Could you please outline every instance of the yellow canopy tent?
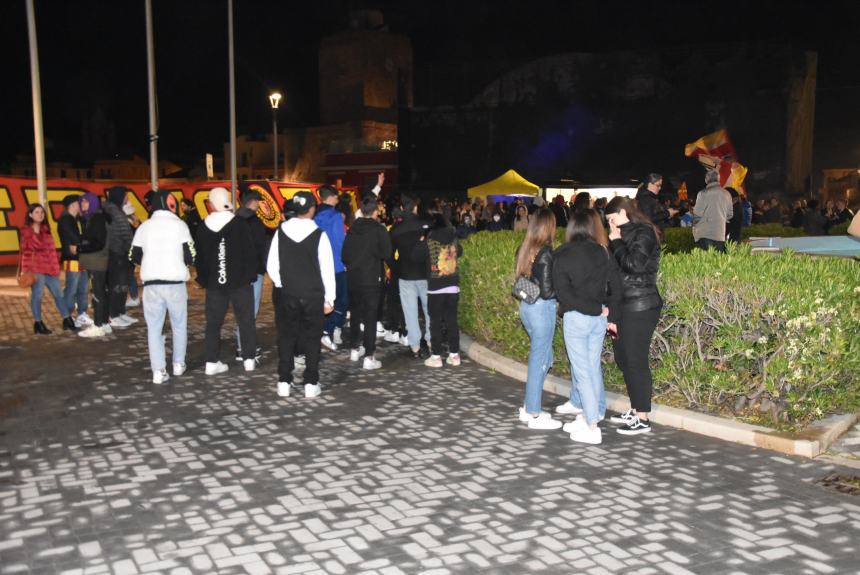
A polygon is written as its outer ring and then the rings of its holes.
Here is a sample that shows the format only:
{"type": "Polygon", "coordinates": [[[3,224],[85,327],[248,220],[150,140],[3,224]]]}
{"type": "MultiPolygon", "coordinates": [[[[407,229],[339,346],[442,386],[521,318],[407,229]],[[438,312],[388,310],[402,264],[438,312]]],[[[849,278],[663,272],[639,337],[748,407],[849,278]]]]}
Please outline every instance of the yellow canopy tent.
{"type": "Polygon", "coordinates": [[[469,198],[492,196],[493,195],[509,195],[536,196],[540,190],[539,186],[528,181],[512,169],[493,180],[474,187],[468,188],[467,193],[469,198]]]}

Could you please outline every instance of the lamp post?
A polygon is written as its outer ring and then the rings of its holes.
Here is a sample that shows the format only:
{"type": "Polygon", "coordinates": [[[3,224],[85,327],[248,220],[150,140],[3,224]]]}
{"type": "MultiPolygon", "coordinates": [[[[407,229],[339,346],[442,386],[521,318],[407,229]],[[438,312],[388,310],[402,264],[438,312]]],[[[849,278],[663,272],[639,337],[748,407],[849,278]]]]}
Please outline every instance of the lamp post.
{"type": "Polygon", "coordinates": [[[274,149],[273,160],[274,165],[273,172],[273,179],[277,181],[278,179],[278,162],[277,119],[277,113],[280,101],[282,99],[282,95],[278,92],[274,92],[269,95],[269,100],[272,108],[273,118],[273,145],[274,149]]]}

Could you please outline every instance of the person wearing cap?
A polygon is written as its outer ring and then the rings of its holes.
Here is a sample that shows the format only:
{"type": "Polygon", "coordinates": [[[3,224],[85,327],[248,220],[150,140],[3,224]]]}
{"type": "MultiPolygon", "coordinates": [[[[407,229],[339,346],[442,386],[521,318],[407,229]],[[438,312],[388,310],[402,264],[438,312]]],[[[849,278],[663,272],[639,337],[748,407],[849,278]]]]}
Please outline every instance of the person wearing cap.
{"type": "Polygon", "coordinates": [[[325,318],[324,331],[321,341],[322,345],[333,351],[337,350],[337,346],[342,343],[341,331],[344,325],[348,306],[347,276],[345,267],[341,257],[342,250],[346,234],[344,214],[336,209],[340,199],[337,189],[332,186],[324,185],[318,189],[320,204],[316,210],[314,218],[315,223],[325,232],[332,246],[335,275],[335,292],[334,311],[325,318]]]}
{"type": "Polygon", "coordinates": [[[175,197],[166,190],[158,190],[150,197],[151,217],[140,225],[133,238],[131,255],[133,262],[141,266],[140,275],[144,288],[143,311],[147,325],[149,354],[154,384],[165,384],[169,377],[166,367],[165,341],[162,335],[166,315],[169,314],[172,334],[172,364],[174,376],[182,375],[186,369],[185,357],[187,344],[187,292],[186,283],[190,276],[187,266],[194,263],[194,244],[187,226],[177,215],[178,203],[175,197]]]}
{"type": "Polygon", "coordinates": [[[332,247],[327,235],[314,221],[316,198],[309,192],[302,191],[295,194],[290,203],[295,216],[280,225],[272,240],[267,259],[267,272],[278,292],[277,305],[281,307],[276,316],[281,321],[278,326],[279,376],[277,391],[279,396],[286,397],[291,395],[296,346],[305,354],[304,390],[306,397],[316,397],[322,392],[319,383],[319,361],[325,316],[333,311],[336,289],[332,247]]]}
{"type": "Polygon", "coordinates": [[[82,232],[80,194],[69,194],[62,200],[65,208],[58,221],[58,233],[61,243],[61,264],[65,274],[64,299],[68,313],[74,320],[76,327],[83,328],[87,327],[93,323],[92,319],[87,315],[88,272],[80,265],[79,254],[82,232]]]}
{"type": "Polygon", "coordinates": [[[129,287],[130,277],[133,273],[133,267],[129,258],[133,233],[132,228],[128,220],[128,213],[133,207],[128,196],[129,189],[123,186],[114,186],[106,190],[107,200],[104,204],[103,208],[108,224],[108,255],[107,280],[109,295],[109,325],[113,328],[124,328],[138,322],[126,313],[126,303],[129,287]]]}
{"type": "Polygon", "coordinates": [[[214,375],[228,371],[228,366],[220,361],[221,331],[228,306],[232,305],[235,319],[241,336],[244,371],[253,371],[255,367],[256,339],[254,312],[254,297],[252,285],[256,278],[257,262],[253,256],[255,248],[247,224],[234,216],[231,193],[223,187],[216,187],[209,192],[209,202],[212,210],[198,230],[196,239],[197,253],[197,282],[206,289],[205,310],[206,323],[205,332],[205,375],[214,375]]]}
{"type": "MultiPolygon", "coordinates": [[[[241,206],[236,212],[236,218],[246,223],[249,230],[254,248],[253,258],[256,265],[256,275],[252,287],[254,299],[253,315],[255,320],[259,312],[262,292],[263,280],[266,269],[266,258],[268,253],[269,233],[266,227],[256,214],[262,197],[259,192],[253,189],[244,187],[241,193],[240,200],[241,206]]],[[[237,325],[235,332],[237,344],[236,357],[238,361],[243,357],[241,335],[237,325]]],[[[258,347],[254,352],[255,359],[259,359],[260,351],[258,347]]]]}

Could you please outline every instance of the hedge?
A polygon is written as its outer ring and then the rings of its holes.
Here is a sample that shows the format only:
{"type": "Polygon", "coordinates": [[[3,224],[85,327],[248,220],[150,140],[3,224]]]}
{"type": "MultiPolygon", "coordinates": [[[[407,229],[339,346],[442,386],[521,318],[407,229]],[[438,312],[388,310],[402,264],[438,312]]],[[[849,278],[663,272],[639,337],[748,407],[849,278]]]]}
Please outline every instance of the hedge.
{"type": "MultiPolygon", "coordinates": [[[[747,240],[752,237],[797,237],[804,236],[806,232],[801,228],[788,227],[780,224],[758,224],[742,228],[742,240],[747,240]]],[[[664,244],[663,248],[665,253],[687,253],[693,250],[695,246],[692,233],[692,228],[668,228],[664,230],[664,244]]]]}
{"type": "MultiPolygon", "coordinates": [[[[787,430],[796,430],[828,414],[860,409],[860,265],[851,259],[810,257],[788,252],[781,255],[751,253],[748,244],[730,245],[727,254],[699,251],[663,255],[659,283],[666,305],[651,349],[656,401],[760,423],[787,430]]],[[[514,255],[524,232],[480,232],[465,240],[461,280],[460,319],[463,331],[498,352],[525,363],[530,343],[519,319],[517,302],[509,295],[514,276],[514,255]]],[[[604,351],[604,371],[607,388],[624,391],[623,381],[613,361],[609,339],[604,351]]],[[[569,375],[560,327],[554,340],[554,373],[569,375]]]]}

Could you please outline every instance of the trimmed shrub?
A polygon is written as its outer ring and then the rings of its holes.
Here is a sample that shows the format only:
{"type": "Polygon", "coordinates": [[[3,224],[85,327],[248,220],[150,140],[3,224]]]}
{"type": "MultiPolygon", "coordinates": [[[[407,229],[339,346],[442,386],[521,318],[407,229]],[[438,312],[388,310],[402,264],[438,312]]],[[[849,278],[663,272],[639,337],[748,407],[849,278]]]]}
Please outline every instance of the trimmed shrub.
{"type": "MultiPolygon", "coordinates": [[[[689,253],[694,249],[695,245],[691,228],[668,228],[664,230],[663,247],[663,252],[668,254],[681,253],[689,253]]],[[[757,224],[742,228],[742,240],[748,240],[752,237],[798,237],[806,235],[803,229],[790,227],[779,224],[757,224]]]]}
{"type": "MultiPolygon", "coordinates": [[[[752,254],[748,245],[730,245],[727,254],[697,250],[687,254],[668,254],[663,256],[659,283],[666,305],[651,349],[656,401],[731,416],[790,430],[798,429],[825,415],[860,408],[860,265],[851,259],[810,257],[788,252],[781,254],[752,254]]],[[[519,321],[518,304],[509,293],[514,277],[514,256],[523,232],[476,233],[463,243],[460,316],[462,329],[484,345],[525,363],[530,342],[519,321]]],[[[606,340],[604,373],[608,389],[624,390],[623,379],[612,361],[611,341],[606,340]]],[[[569,374],[560,327],[554,339],[555,372],[569,374]]]]}

